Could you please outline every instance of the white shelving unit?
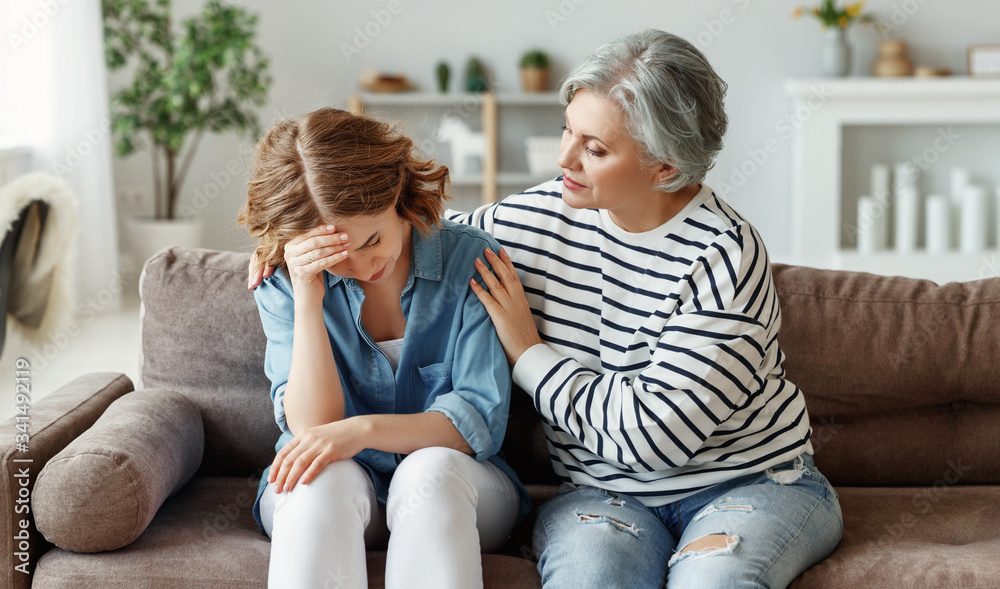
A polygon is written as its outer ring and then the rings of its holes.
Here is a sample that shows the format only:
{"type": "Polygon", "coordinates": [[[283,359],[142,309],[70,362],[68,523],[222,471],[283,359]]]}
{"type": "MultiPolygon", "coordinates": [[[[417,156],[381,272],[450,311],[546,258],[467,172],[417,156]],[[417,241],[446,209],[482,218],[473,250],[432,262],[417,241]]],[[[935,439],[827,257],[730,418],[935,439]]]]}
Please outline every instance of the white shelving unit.
{"type": "MultiPolygon", "coordinates": [[[[936,254],[921,252],[902,254],[888,251],[866,254],[842,247],[842,231],[845,223],[852,223],[855,219],[844,219],[842,203],[844,198],[843,141],[845,127],[883,126],[1000,125],[1000,80],[980,80],[961,77],[914,79],[847,78],[843,79],[793,79],[786,83],[786,93],[793,102],[792,115],[800,124],[795,136],[793,163],[793,263],[815,267],[852,270],[929,279],[937,282],[962,281],[999,273],[1000,251],[990,250],[975,254],[952,252],[936,254]]],[[[1000,162],[1000,152],[993,161],[1000,162]]]]}
{"type": "Polygon", "coordinates": [[[506,106],[539,107],[559,107],[558,95],[554,92],[534,93],[440,93],[418,92],[383,93],[360,92],[349,96],[348,109],[354,113],[365,114],[369,107],[397,106],[402,107],[456,107],[462,109],[476,109],[480,111],[482,131],[486,138],[486,151],[481,174],[454,177],[450,179],[454,186],[481,186],[483,203],[496,202],[499,186],[529,186],[551,179],[548,175],[541,177],[523,172],[499,170],[500,108],[506,106]]]}

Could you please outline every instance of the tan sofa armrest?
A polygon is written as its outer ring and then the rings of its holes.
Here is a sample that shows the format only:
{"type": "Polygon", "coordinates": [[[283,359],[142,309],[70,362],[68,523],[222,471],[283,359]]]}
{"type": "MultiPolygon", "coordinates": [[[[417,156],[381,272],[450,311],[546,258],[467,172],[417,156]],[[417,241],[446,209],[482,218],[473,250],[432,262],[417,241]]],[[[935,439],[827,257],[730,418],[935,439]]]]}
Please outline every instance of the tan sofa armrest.
{"type": "Polygon", "coordinates": [[[0,471],[0,530],[2,549],[0,556],[0,586],[15,589],[28,589],[31,584],[31,575],[38,560],[50,546],[36,529],[33,515],[30,511],[30,493],[38,474],[50,459],[91,426],[115,400],[134,390],[133,384],[127,376],[117,373],[92,373],[78,378],[27,407],[27,432],[29,436],[26,452],[20,451],[16,444],[17,436],[23,433],[17,426],[16,415],[0,425],[0,448],[4,448],[0,471]]]}

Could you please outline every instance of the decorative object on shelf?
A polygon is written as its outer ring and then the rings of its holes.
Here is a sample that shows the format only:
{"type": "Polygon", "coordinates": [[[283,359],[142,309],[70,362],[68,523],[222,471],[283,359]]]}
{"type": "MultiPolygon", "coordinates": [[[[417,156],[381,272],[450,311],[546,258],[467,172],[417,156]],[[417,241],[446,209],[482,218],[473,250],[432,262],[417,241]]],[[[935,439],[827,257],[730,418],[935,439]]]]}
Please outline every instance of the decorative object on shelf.
{"type": "Polygon", "coordinates": [[[914,70],[914,77],[921,78],[947,77],[952,75],[951,69],[945,68],[937,68],[933,66],[925,65],[919,65],[914,70]]]}
{"type": "Polygon", "coordinates": [[[359,77],[359,83],[362,89],[372,92],[387,93],[408,91],[414,89],[414,87],[405,75],[385,73],[372,70],[364,70],[359,77]]]}
{"type": "Polygon", "coordinates": [[[231,130],[259,135],[260,128],[254,108],[264,104],[271,79],[268,74],[268,59],[254,41],[257,17],[241,7],[214,0],[206,2],[200,15],[185,19],[176,34],[172,25],[170,2],[161,0],[103,0],[105,58],[111,71],[131,64],[132,82],[111,96],[111,109],[116,151],[120,157],[132,154],[141,135],[147,135],[153,162],[155,216],[156,220],[174,220],[181,188],[199,142],[205,132],[219,133],[231,130]]]}
{"type": "Polygon", "coordinates": [[[949,195],[950,199],[951,219],[951,236],[950,247],[954,248],[959,245],[957,241],[960,231],[961,212],[965,191],[970,182],[970,173],[967,168],[955,167],[950,170],[949,183],[950,181],[950,190],[949,195]]]}
{"type": "Polygon", "coordinates": [[[450,79],[450,68],[446,62],[440,61],[437,65],[435,71],[438,90],[441,93],[447,93],[450,79]]]}
{"type": "Polygon", "coordinates": [[[526,52],[520,59],[520,70],[522,86],[523,91],[527,93],[547,91],[549,87],[550,71],[550,60],[547,54],[540,50],[537,49],[526,52]]]}
{"type": "Polygon", "coordinates": [[[896,223],[895,227],[896,251],[900,253],[911,253],[917,249],[921,207],[918,185],[919,171],[916,165],[911,162],[901,162],[895,166],[895,195],[896,223]]]}
{"type": "Polygon", "coordinates": [[[898,39],[886,39],[879,43],[878,56],[873,64],[872,71],[873,75],[879,77],[905,77],[913,75],[913,65],[908,56],[905,42],[898,39]]]}
{"type": "Polygon", "coordinates": [[[977,253],[982,251],[986,248],[988,223],[989,217],[987,213],[987,191],[984,186],[973,184],[966,186],[963,194],[961,210],[960,240],[960,250],[964,253],[977,253]]]}
{"type": "Polygon", "coordinates": [[[451,148],[452,160],[449,169],[453,176],[466,176],[472,171],[481,171],[483,159],[485,155],[485,139],[483,133],[472,131],[468,125],[457,116],[446,115],[442,120],[435,135],[437,141],[448,142],[451,148]]]}
{"type": "Polygon", "coordinates": [[[889,213],[891,209],[890,168],[884,164],[876,164],[871,167],[870,182],[870,196],[861,196],[858,201],[857,222],[857,247],[860,252],[871,252],[888,248],[889,224],[889,213]]]}
{"type": "Polygon", "coordinates": [[[887,199],[890,192],[890,170],[888,166],[883,164],[874,164],[871,169],[871,194],[875,197],[881,199],[887,199]]]}
{"type": "Polygon", "coordinates": [[[563,172],[558,163],[560,153],[561,137],[530,136],[525,138],[526,154],[529,172],[532,176],[539,177],[550,175],[554,178],[563,172]]]}
{"type": "Polygon", "coordinates": [[[845,30],[840,28],[831,28],[826,30],[822,50],[822,75],[832,77],[843,77],[849,74],[851,66],[851,48],[847,43],[845,30]]]}
{"type": "Polygon", "coordinates": [[[968,64],[968,72],[971,77],[1000,77],[1000,45],[977,45],[969,48],[967,56],[968,64]]]}
{"type": "Polygon", "coordinates": [[[913,162],[905,161],[896,164],[894,170],[894,188],[897,192],[905,188],[910,188],[917,189],[920,176],[920,170],[913,162]]]}
{"type": "Polygon", "coordinates": [[[485,70],[480,61],[474,57],[470,57],[466,65],[465,74],[465,88],[467,92],[476,93],[480,93],[488,91],[488,82],[485,70]]]}
{"type": "Polygon", "coordinates": [[[812,8],[808,8],[800,6],[793,11],[793,18],[799,18],[806,14],[814,17],[820,21],[825,30],[825,35],[822,51],[822,72],[824,76],[843,77],[849,73],[851,65],[851,48],[846,39],[846,30],[852,22],[869,22],[873,20],[871,15],[862,13],[863,2],[849,3],[842,7],[833,0],[823,0],[820,4],[812,8]]]}
{"type": "Polygon", "coordinates": [[[888,242],[887,208],[883,202],[872,196],[861,196],[858,201],[858,217],[857,246],[859,252],[867,253],[886,249],[888,242]]]}
{"type": "Polygon", "coordinates": [[[931,195],[927,197],[926,208],[926,225],[925,229],[926,243],[926,248],[929,253],[944,253],[952,249],[952,230],[953,226],[952,215],[952,207],[949,197],[942,195],[931,195]]]}

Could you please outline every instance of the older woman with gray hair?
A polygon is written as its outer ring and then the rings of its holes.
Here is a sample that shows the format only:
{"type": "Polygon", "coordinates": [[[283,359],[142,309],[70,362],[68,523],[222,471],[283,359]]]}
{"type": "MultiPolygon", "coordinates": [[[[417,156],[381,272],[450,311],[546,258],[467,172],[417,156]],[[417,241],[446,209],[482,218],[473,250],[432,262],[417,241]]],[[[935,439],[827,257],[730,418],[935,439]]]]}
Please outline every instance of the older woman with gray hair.
{"type": "Polygon", "coordinates": [[[813,464],[809,420],[802,391],[786,378],[778,340],[781,317],[766,250],[755,228],[703,183],[722,145],[727,123],[723,100],[727,86],[697,49],[681,38],[658,30],[646,30],[604,45],[570,73],[560,89],[566,117],[559,161],[563,176],[455,219],[488,230],[503,247],[499,256],[485,250],[490,269],[477,259],[479,274],[488,291],[474,281],[472,286],[493,320],[518,385],[531,396],[544,422],[553,468],[563,482],[559,494],[539,507],[533,542],[545,588],[782,587],[833,551],[843,531],[842,515],[835,490],[813,464]]]}
{"type": "Polygon", "coordinates": [[[493,272],[478,261],[480,277],[489,290],[473,286],[493,319],[518,385],[530,395],[544,421],[553,467],[563,482],[559,495],[540,506],[533,538],[539,571],[546,589],[592,587],[782,587],[834,550],[844,528],[836,492],[813,464],[809,420],[802,392],[785,377],[778,340],[781,318],[766,250],[755,228],[702,182],[721,147],[727,124],[723,101],[726,86],[700,52],[687,41],[659,30],[647,30],[602,46],[567,76],[560,90],[566,117],[559,161],[563,176],[459,219],[489,230],[504,248],[499,255],[485,252],[493,272]]]}

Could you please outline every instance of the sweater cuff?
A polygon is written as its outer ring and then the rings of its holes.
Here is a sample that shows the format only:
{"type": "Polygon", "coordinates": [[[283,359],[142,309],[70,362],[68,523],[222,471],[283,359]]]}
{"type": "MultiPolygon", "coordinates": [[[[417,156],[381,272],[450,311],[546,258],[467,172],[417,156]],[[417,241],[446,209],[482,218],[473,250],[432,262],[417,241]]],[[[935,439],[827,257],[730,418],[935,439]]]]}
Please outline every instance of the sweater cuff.
{"type": "Polygon", "coordinates": [[[524,351],[515,364],[512,373],[512,379],[517,386],[534,397],[540,384],[551,371],[553,367],[565,358],[544,343],[539,343],[524,351]]]}

